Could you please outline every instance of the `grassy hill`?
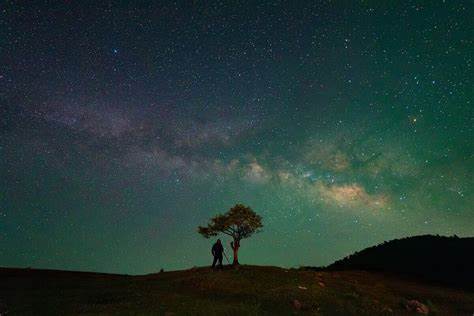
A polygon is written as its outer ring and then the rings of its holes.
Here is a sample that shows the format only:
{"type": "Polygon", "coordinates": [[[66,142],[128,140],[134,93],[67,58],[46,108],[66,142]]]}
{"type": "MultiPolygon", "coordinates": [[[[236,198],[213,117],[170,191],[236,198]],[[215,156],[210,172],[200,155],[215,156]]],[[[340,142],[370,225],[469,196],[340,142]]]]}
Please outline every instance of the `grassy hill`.
{"type": "Polygon", "coordinates": [[[329,266],[328,270],[350,270],[389,271],[397,274],[410,275],[424,280],[433,281],[451,286],[474,290],[474,238],[465,238],[424,235],[397,239],[365,249],[336,262],[329,266]]]}
{"type": "Polygon", "coordinates": [[[15,315],[59,315],[78,314],[91,315],[104,314],[139,315],[289,315],[293,314],[312,315],[392,315],[409,314],[406,308],[407,301],[415,299],[427,306],[431,315],[472,315],[474,311],[474,292],[465,291],[426,284],[376,272],[350,271],[314,271],[302,269],[285,269],[274,267],[242,266],[238,269],[227,268],[221,271],[212,271],[209,267],[139,276],[135,276],[59,271],[24,269],[0,269],[0,314],[15,315]]]}

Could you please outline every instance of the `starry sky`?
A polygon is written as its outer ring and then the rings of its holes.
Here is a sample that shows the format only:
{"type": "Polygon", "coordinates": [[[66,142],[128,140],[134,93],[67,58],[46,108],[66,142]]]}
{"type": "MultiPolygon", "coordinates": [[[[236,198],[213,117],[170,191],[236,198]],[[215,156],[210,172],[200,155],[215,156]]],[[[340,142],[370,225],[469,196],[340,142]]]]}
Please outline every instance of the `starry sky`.
{"type": "Polygon", "coordinates": [[[0,266],[47,268],[141,274],[210,264],[210,242],[197,234],[197,225],[204,225],[210,217],[240,202],[250,206],[263,217],[264,231],[242,242],[239,258],[242,263],[294,267],[302,265],[326,265],[350,253],[385,240],[419,234],[474,236],[474,181],[473,1],[409,1],[201,1],[164,2],[90,1],[0,1],[0,266]]]}

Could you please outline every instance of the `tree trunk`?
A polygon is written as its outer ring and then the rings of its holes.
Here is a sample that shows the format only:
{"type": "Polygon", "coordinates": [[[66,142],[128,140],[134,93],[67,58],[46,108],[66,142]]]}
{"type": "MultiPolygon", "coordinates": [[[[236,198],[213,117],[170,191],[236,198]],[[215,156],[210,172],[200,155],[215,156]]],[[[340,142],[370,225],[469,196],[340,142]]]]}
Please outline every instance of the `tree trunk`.
{"type": "Polygon", "coordinates": [[[234,240],[234,242],[231,242],[231,247],[233,251],[233,265],[239,265],[238,258],[238,251],[240,247],[240,241],[238,240],[234,240]]]}

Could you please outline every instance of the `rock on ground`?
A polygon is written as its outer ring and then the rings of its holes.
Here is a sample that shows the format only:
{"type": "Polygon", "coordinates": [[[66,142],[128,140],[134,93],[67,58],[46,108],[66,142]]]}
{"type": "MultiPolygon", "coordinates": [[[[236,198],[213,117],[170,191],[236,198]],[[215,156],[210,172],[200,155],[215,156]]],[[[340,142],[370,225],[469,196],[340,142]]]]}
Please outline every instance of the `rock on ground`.
{"type": "Polygon", "coordinates": [[[420,314],[426,315],[429,314],[429,307],[424,304],[416,300],[408,300],[405,306],[408,311],[416,312],[420,314]]]}

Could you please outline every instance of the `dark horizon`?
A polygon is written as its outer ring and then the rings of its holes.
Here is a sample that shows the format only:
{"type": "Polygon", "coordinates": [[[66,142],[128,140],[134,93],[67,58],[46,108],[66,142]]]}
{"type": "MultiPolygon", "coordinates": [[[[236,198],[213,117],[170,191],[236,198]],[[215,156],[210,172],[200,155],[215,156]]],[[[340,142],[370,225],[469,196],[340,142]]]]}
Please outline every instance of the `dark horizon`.
{"type": "MultiPolygon", "coordinates": [[[[407,245],[411,242],[415,240],[430,238],[437,239],[446,239],[451,241],[458,239],[465,240],[472,239],[474,242],[474,236],[464,237],[460,237],[456,235],[449,236],[433,235],[428,234],[424,235],[419,235],[407,236],[390,240],[375,244],[363,249],[357,249],[352,253],[346,255],[325,266],[288,266],[251,264],[251,266],[264,267],[273,267],[285,269],[307,269],[319,271],[336,271],[351,270],[349,269],[368,271],[368,267],[363,268],[359,266],[350,267],[352,266],[345,262],[351,262],[351,258],[357,257],[362,253],[369,253],[375,249],[382,248],[386,245],[395,242],[408,241],[407,245]]],[[[63,269],[53,269],[38,267],[29,267],[0,266],[0,269],[21,270],[30,270],[50,272],[79,273],[86,273],[123,276],[143,276],[156,274],[164,272],[176,272],[190,270],[197,268],[206,268],[210,266],[206,264],[202,266],[195,266],[179,269],[164,269],[164,267],[155,271],[151,271],[140,274],[132,274],[116,273],[104,271],[73,270],[63,269]]],[[[375,269],[373,270],[380,272],[380,271],[397,274],[395,271],[390,271],[386,265],[383,270],[375,269]]],[[[224,266],[231,267],[233,263],[229,262],[223,262],[224,266]]],[[[400,277],[409,277],[411,274],[401,273],[400,277]]],[[[450,263],[453,264],[458,264],[460,263],[456,260],[450,263]]],[[[405,264],[406,257],[400,256],[405,264]]],[[[462,282],[462,278],[455,278],[453,279],[462,282]]],[[[442,251],[450,251],[446,248],[438,250],[442,251]]],[[[378,260],[384,261],[383,256],[378,258],[378,260]]],[[[445,271],[453,272],[452,269],[445,269],[445,271]]],[[[372,264],[377,263],[374,260],[372,264]]],[[[390,255],[394,255],[397,253],[393,253],[390,255]]],[[[442,259],[445,260],[444,256],[442,259]]]]}

